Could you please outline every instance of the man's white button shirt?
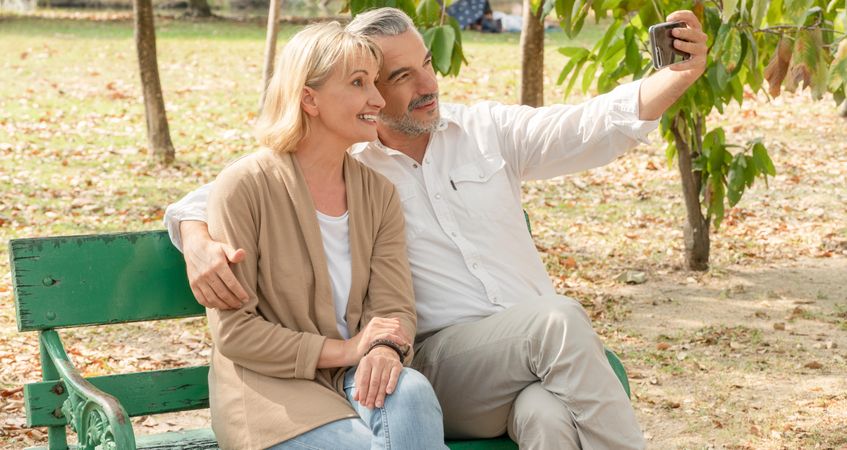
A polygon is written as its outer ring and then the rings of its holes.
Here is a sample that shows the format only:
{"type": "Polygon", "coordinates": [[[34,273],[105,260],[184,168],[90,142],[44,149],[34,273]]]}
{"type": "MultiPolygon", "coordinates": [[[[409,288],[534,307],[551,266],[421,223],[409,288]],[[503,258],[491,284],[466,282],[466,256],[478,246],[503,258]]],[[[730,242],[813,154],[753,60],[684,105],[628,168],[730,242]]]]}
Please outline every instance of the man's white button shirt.
{"type": "MultiPolygon", "coordinates": [[[[421,163],[378,142],[356,145],[351,151],[354,157],[385,176],[395,184],[404,208],[409,259],[412,271],[418,316],[418,335],[426,335],[453,324],[477,320],[534,297],[555,293],[554,289],[528,232],[521,203],[521,181],[550,178],[607,164],[639,142],[646,142],[646,135],[657,127],[657,121],[638,121],[638,97],[640,82],[632,82],[579,105],[557,105],[539,108],[485,102],[470,106],[442,104],[440,110],[442,119],[437,130],[433,132],[421,163]]],[[[204,220],[208,184],[167,209],[165,222],[175,243],[179,248],[178,223],[182,220],[204,220]]]]}

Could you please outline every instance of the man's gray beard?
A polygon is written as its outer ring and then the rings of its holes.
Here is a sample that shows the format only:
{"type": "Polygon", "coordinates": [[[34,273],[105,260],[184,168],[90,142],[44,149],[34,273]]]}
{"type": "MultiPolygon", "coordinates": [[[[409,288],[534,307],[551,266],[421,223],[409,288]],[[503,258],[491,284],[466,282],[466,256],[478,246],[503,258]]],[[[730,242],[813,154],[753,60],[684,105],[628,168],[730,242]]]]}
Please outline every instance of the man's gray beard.
{"type": "Polygon", "coordinates": [[[436,131],[439,123],[440,117],[436,111],[436,116],[427,122],[415,120],[409,112],[399,117],[392,117],[381,113],[379,117],[382,122],[390,128],[408,136],[415,137],[436,131]]]}

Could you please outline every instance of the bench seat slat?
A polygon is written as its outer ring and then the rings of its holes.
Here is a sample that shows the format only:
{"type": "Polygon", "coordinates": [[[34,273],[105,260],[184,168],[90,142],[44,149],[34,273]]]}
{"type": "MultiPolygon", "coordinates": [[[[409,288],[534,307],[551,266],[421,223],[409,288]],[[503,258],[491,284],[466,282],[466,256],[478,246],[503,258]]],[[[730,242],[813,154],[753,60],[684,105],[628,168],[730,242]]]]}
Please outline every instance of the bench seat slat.
{"type": "MultiPolygon", "coordinates": [[[[97,388],[112,395],[118,399],[131,417],[153,414],[208,408],[208,366],[194,367],[94,377],[86,379],[97,388]]],[[[24,391],[28,426],[50,426],[63,425],[67,422],[63,417],[57,418],[53,414],[62,404],[67,397],[67,393],[57,394],[53,391],[57,381],[45,381],[26,385],[24,391]]]]}
{"type": "Polygon", "coordinates": [[[65,327],[130,322],[204,315],[205,309],[195,301],[187,282],[183,257],[171,244],[166,231],[154,231],[100,235],[21,239],[10,240],[10,254],[16,303],[18,331],[29,331],[65,327]]]}

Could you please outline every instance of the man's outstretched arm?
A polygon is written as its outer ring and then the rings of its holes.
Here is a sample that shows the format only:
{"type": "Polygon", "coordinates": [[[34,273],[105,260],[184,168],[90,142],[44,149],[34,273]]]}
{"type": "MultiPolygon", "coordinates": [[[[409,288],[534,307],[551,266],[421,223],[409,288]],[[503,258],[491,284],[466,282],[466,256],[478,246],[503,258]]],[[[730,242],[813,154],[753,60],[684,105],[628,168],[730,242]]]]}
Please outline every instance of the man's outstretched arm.
{"type": "Polygon", "coordinates": [[[667,18],[668,22],[684,22],[688,27],[674,28],[672,32],[675,39],[674,44],[677,49],[686,52],[692,56],[689,60],[669,66],[644,80],[641,85],[639,97],[639,120],[657,120],[704,73],[707,61],[707,36],[702,30],[701,24],[691,11],[684,10],[671,13],[667,18]]]}
{"type": "Polygon", "coordinates": [[[211,187],[210,183],[188,194],[178,202],[169,206],[166,211],[164,221],[174,245],[183,252],[190,286],[197,301],[207,308],[232,309],[241,307],[248,297],[246,292],[238,282],[229,265],[243,261],[245,255],[244,250],[233,248],[227,244],[214,241],[210,237],[206,220],[206,205],[211,187]]]}

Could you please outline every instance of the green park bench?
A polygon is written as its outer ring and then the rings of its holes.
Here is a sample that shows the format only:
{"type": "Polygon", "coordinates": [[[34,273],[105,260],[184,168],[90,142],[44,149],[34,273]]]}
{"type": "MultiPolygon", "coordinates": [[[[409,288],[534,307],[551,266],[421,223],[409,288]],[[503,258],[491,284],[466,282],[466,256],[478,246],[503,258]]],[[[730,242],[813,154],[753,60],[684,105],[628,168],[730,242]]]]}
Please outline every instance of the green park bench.
{"type": "MultiPolygon", "coordinates": [[[[171,243],[165,231],[20,239],[10,240],[10,257],[18,331],[38,331],[43,381],[30,383],[23,387],[28,427],[48,427],[49,449],[218,449],[212,429],[171,432],[148,436],[135,436],[129,418],[133,417],[208,408],[208,366],[191,367],[83,378],[69,359],[57,330],[63,328],[194,317],[204,315],[204,308],[196,302],[188,286],[183,258],[171,243]],[[68,447],[66,431],[68,426],[77,433],[78,445],[68,447]]],[[[450,449],[517,449],[512,441],[505,437],[496,439],[447,442],[450,449]]],[[[628,395],[630,391],[624,368],[613,352],[607,350],[607,356],[628,395]]]]}

